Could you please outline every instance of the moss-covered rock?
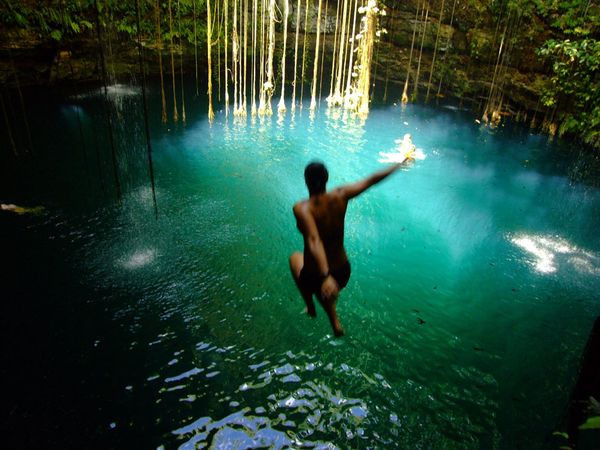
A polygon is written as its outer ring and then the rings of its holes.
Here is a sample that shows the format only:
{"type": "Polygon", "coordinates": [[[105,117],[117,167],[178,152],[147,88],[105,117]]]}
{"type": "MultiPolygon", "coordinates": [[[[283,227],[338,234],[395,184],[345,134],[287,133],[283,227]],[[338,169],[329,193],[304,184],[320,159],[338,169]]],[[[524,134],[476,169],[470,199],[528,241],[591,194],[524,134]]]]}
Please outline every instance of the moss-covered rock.
{"type": "Polygon", "coordinates": [[[493,31],[479,28],[473,28],[468,30],[466,34],[468,54],[471,58],[479,62],[495,62],[495,58],[497,50],[493,31]]]}

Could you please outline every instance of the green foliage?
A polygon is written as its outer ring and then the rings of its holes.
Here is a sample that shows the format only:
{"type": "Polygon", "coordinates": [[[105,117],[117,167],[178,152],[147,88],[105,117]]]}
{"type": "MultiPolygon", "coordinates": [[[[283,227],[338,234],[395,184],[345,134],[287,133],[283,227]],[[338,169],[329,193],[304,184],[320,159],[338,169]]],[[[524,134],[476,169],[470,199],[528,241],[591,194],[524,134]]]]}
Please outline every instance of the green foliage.
{"type": "Polygon", "coordinates": [[[562,432],[556,431],[551,434],[554,436],[555,436],[563,438],[567,440],[569,439],[569,435],[565,432],[562,432]]]}
{"type": "Polygon", "coordinates": [[[510,14],[520,16],[531,17],[535,11],[534,3],[530,0],[493,0],[490,6],[490,10],[495,17],[499,17],[510,14]]]}
{"type": "Polygon", "coordinates": [[[492,41],[493,37],[486,31],[481,29],[472,29],[468,31],[467,37],[469,44],[469,53],[472,58],[479,60],[490,57],[492,41]]]}
{"type": "Polygon", "coordinates": [[[93,1],[89,0],[70,1],[70,2],[55,0],[40,2],[1,0],[0,24],[27,29],[37,32],[40,37],[59,41],[68,36],[73,36],[93,28],[89,16],[90,5],[93,5],[93,1]]]}
{"type": "MultiPolygon", "coordinates": [[[[59,41],[89,32],[95,32],[95,23],[97,14],[103,27],[118,35],[132,39],[137,38],[136,0],[97,0],[97,11],[95,0],[48,0],[41,2],[30,0],[0,0],[0,25],[25,29],[35,32],[42,38],[59,41]]],[[[173,31],[169,31],[169,1],[161,0],[160,5],[161,31],[163,42],[168,42],[172,36],[176,45],[180,39],[189,43],[194,43],[194,5],[196,10],[196,39],[198,43],[206,36],[206,0],[171,0],[173,31]]],[[[138,0],[141,20],[140,26],[142,35],[156,40],[156,0],[138,0]]]]}
{"type": "Polygon", "coordinates": [[[586,429],[600,429],[600,416],[592,416],[594,417],[589,417],[585,423],[580,426],[579,425],[579,429],[585,430],[586,429]]]}
{"type": "Polygon", "coordinates": [[[547,21],[550,26],[556,30],[564,33],[568,35],[581,36],[589,36],[597,32],[600,22],[600,6],[588,0],[534,0],[536,11],[539,16],[547,21]]]}
{"type": "Polygon", "coordinates": [[[551,86],[545,89],[542,99],[543,105],[556,108],[560,106],[561,120],[559,133],[578,135],[586,142],[596,147],[600,147],[600,81],[598,75],[600,64],[600,42],[595,39],[599,30],[600,20],[600,7],[589,0],[534,0],[536,12],[555,31],[569,38],[565,39],[550,39],[538,50],[538,54],[552,65],[551,86]]]}
{"type": "Polygon", "coordinates": [[[565,112],[559,132],[579,135],[586,142],[596,146],[600,146],[600,78],[597,73],[600,66],[600,41],[593,39],[584,39],[576,41],[566,40],[549,40],[538,50],[538,54],[552,63],[551,87],[545,90],[542,100],[547,107],[554,107],[560,105],[565,112]]]}

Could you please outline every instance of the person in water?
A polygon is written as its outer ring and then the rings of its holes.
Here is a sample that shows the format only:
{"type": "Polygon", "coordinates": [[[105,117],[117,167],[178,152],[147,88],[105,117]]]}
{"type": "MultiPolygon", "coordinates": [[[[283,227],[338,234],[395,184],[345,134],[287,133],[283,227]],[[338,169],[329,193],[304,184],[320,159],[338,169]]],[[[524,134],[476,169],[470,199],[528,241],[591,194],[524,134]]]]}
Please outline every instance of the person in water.
{"type": "Polygon", "coordinates": [[[34,214],[41,214],[44,210],[44,208],[40,206],[36,207],[24,207],[13,204],[8,204],[0,203],[0,211],[9,211],[21,215],[29,213],[34,214]]]}
{"type": "Polygon", "coordinates": [[[359,195],[372,186],[380,182],[405,164],[411,157],[405,156],[396,163],[358,182],[342,186],[327,192],[328,171],[323,163],[314,161],[307,165],[304,172],[305,180],[309,193],[309,198],[296,203],[293,208],[298,228],[304,239],[304,252],[295,251],[289,258],[291,273],[306,304],[306,311],[309,316],[316,317],[316,312],[313,298],[315,294],[327,314],[336,337],[344,335],[344,331],[337,316],[336,305],[339,293],[348,283],[352,271],[344,246],[344,224],[348,201],[359,195]]]}

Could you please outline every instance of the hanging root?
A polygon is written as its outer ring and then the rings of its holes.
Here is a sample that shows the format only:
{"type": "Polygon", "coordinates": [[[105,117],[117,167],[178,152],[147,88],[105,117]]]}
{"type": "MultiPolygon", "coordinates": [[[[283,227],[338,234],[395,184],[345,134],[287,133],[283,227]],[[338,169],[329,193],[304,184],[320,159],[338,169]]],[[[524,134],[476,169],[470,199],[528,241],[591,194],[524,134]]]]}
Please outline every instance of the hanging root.
{"type": "Polygon", "coordinates": [[[284,15],[283,19],[284,23],[283,44],[283,48],[281,62],[281,72],[282,76],[281,89],[281,93],[278,108],[278,113],[284,113],[286,110],[284,95],[285,87],[285,60],[286,56],[287,34],[287,26],[289,11],[289,5],[288,0],[284,0],[284,15]]]}
{"type": "Polygon", "coordinates": [[[352,80],[350,88],[346,95],[345,101],[347,108],[362,116],[368,115],[369,109],[369,92],[371,85],[371,68],[373,57],[374,41],[387,31],[378,29],[378,17],[386,15],[385,11],[378,8],[376,0],[369,0],[366,6],[359,7],[358,12],[364,16],[361,19],[360,31],[353,40],[358,41],[357,48],[357,59],[350,77],[352,80]]]}
{"type": "Polygon", "coordinates": [[[313,71],[313,76],[311,92],[311,97],[310,110],[313,111],[316,109],[316,88],[317,84],[318,62],[319,57],[320,35],[321,14],[322,6],[322,0],[319,0],[316,36],[315,53],[313,71]]]}
{"type": "Polygon", "coordinates": [[[407,104],[409,100],[407,92],[408,92],[408,76],[405,82],[401,100],[402,104],[407,104]]]}
{"type": "Polygon", "coordinates": [[[212,80],[211,47],[212,47],[211,40],[212,36],[211,23],[211,13],[210,0],[207,0],[206,4],[207,6],[207,51],[208,73],[208,87],[207,91],[208,95],[208,116],[209,122],[213,121],[215,116],[214,114],[212,100],[212,80]]]}

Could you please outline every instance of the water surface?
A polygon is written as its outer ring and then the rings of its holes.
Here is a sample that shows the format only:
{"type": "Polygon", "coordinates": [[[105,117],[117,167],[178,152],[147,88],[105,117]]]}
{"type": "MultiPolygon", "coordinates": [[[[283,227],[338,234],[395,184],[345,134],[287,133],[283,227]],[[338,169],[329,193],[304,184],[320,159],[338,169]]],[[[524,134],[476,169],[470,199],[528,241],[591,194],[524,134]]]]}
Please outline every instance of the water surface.
{"type": "Polygon", "coordinates": [[[306,106],[292,117],[236,120],[219,111],[212,126],[205,119],[205,105],[189,96],[186,123],[163,125],[158,121],[157,92],[151,91],[151,130],[159,217],[154,217],[138,89],[121,87],[110,95],[122,199],[117,201],[102,99],[95,91],[65,95],[32,110],[36,159],[5,171],[1,201],[46,206],[42,216],[2,216],[2,235],[11,267],[5,275],[9,287],[3,328],[11,343],[3,373],[10,384],[8,426],[21,444],[47,442],[62,447],[173,448],[285,448],[535,448],[544,444],[560,419],[574,381],[578,360],[595,317],[600,313],[600,190],[579,176],[586,168],[574,144],[552,142],[517,126],[491,130],[476,123],[468,113],[442,108],[375,106],[366,122],[336,117],[321,108],[312,119],[306,106]],[[353,268],[351,280],[339,299],[338,312],[348,336],[335,340],[321,308],[315,321],[303,314],[303,303],[289,275],[287,256],[303,244],[290,211],[294,202],[306,196],[302,175],[305,164],[316,157],[329,165],[331,186],[355,181],[381,168],[377,152],[389,150],[407,132],[427,156],[350,203],[346,224],[346,246],[353,268]]]}

